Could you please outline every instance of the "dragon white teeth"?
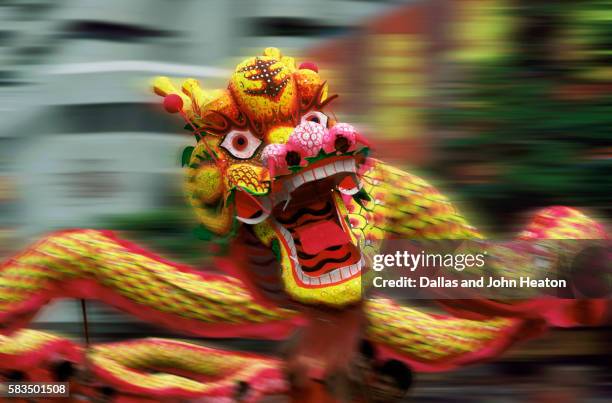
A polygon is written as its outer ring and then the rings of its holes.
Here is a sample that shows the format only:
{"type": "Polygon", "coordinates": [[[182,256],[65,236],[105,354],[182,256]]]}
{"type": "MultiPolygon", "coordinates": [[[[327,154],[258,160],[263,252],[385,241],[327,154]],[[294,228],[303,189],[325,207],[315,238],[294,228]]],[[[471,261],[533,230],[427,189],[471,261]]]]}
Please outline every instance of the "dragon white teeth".
{"type": "MultiPolygon", "coordinates": [[[[287,179],[280,180],[279,185],[281,189],[277,198],[275,198],[275,205],[290,199],[290,194],[296,189],[306,183],[326,178],[335,174],[343,172],[352,173],[356,173],[357,171],[355,160],[349,159],[337,161],[304,172],[287,179]]],[[[353,195],[361,189],[361,183],[358,188],[348,189],[339,188],[340,192],[349,195],[353,195]]],[[[287,207],[287,201],[284,206],[287,207]]]]}
{"type": "Polygon", "coordinates": [[[322,166],[303,172],[281,182],[281,185],[289,194],[304,184],[315,180],[319,180],[341,172],[355,173],[357,172],[355,159],[346,159],[344,160],[336,161],[323,166],[322,166]]]}
{"type": "Polygon", "coordinates": [[[350,160],[344,160],[344,170],[352,172],[354,168],[354,161],[350,160]]]}
{"type": "MultiPolygon", "coordinates": [[[[290,245],[291,255],[295,257],[297,256],[297,252],[294,244],[293,243],[290,245]]],[[[299,264],[299,261],[298,262],[299,264]]]]}
{"type": "Polygon", "coordinates": [[[308,171],[303,174],[303,175],[305,182],[309,182],[315,180],[315,179],[314,175],[312,171],[308,171]]]}
{"type": "Polygon", "coordinates": [[[300,272],[300,278],[305,285],[309,285],[311,284],[310,277],[303,272],[300,272]]]}
{"type": "Polygon", "coordinates": [[[350,267],[344,267],[340,269],[341,271],[341,276],[344,280],[344,278],[349,278],[351,275],[350,271],[350,267]]]}
{"type": "Polygon", "coordinates": [[[292,183],[295,189],[296,189],[305,183],[304,177],[301,175],[296,175],[293,179],[292,183]]]}
{"type": "Polygon", "coordinates": [[[327,273],[320,276],[319,277],[321,284],[330,284],[332,283],[332,279],[329,273],[327,273]]]}
{"type": "Polygon", "coordinates": [[[316,168],[312,171],[316,180],[325,178],[328,175],[325,173],[325,169],[323,167],[319,167],[317,168],[316,168]]]}
{"type": "MultiPolygon", "coordinates": [[[[276,203],[278,204],[286,199],[288,195],[301,186],[312,181],[323,179],[335,174],[343,172],[352,173],[357,173],[356,162],[353,160],[343,160],[320,167],[314,169],[284,180],[280,184],[282,189],[281,192],[282,196],[277,198],[276,203]]],[[[357,193],[361,187],[361,183],[358,189],[340,189],[341,192],[350,195],[357,193]]]]}

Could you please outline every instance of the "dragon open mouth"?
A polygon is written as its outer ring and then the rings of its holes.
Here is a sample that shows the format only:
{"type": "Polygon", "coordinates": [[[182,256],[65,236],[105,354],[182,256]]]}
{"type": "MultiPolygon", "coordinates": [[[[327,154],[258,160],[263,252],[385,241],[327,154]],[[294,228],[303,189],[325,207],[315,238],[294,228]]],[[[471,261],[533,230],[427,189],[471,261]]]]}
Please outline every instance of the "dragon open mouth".
{"type": "Polygon", "coordinates": [[[339,192],[351,195],[359,191],[360,185],[356,173],[356,161],[351,156],[332,160],[326,160],[294,175],[279,180],[275,190],[274,207],[272,211],[275,228],[283,244],[291,258],[296,281],[301,285],[310,287],[325,286],[344,282],[358,275],[361,271],[363,263],[360,251],[351,238],[349,225],[341,215],[338,206],[343,202],[339,192]]]}

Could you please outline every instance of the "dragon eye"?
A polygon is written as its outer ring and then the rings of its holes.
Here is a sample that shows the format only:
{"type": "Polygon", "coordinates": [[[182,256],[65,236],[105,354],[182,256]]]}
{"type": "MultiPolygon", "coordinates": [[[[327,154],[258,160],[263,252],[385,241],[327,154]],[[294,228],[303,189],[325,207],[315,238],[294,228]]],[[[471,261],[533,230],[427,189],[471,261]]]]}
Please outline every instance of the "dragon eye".
{"type": "Polygon", "coordinates": [[[327,127],[327,124],[328,118],[324,113],[316,111],[311,111],[302,117],[301,122],[301,123],[308,122],[312,122],[320,124],[325,127],[327,127]]]}
{"type": "Polygon", "coordinates": [[[252,157],[262,142],[262,141],[254,136],[248,131],[232,131],[227,133],[220,146],[227,150],[231,155],[238,159],[247,159],[252,157]]]}

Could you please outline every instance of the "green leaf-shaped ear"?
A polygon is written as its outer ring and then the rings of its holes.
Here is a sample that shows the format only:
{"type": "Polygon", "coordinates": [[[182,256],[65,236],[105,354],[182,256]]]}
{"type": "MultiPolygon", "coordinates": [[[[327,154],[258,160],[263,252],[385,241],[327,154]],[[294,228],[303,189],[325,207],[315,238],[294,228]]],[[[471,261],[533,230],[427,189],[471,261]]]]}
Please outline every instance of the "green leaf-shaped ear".
{"type": "Polygon", "coordinates": [[[181,159],[181,166],[184,167],[188,165],[195,147],[191,146],[187,146],[183,151],[181,159]]]}

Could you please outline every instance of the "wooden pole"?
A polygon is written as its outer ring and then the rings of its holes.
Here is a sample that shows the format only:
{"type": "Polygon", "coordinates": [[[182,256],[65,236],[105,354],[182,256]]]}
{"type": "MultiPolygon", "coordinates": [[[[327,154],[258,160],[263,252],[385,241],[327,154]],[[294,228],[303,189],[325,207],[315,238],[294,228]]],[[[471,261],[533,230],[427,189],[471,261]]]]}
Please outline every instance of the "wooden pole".
{"type": "Polygon", "coordinates": [[[82,317],[83,327],[85,339],[86,346],[89,347],[90,344],[89,331],[87,312],[86,303],[85,299],[81,299],[81,305],[82,317]]]}

